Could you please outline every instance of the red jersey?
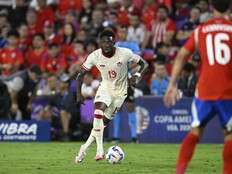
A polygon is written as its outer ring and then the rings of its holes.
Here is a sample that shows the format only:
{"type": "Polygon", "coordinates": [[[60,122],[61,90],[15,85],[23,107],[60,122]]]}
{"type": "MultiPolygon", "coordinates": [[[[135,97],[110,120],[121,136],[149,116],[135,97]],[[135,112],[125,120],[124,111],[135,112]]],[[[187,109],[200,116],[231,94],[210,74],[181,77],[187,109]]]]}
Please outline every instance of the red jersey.
{"type": "Polygon", "coordinates": [[[117,13],[118,15],[118,23],[121,25],[129,26],[129,13],[126,9],[122,8],[121,7],[117,13]]]}
{"type": "Polygon", "coordinates": [[[48,37],[45,42],[45,44],[46,46],[53,43],[58,44],[58,45],[61,44],[62,40],[60,36],[55,34],[54,32],[53,34],[48,37]]]}
{"type": "Polygon", "coordinates": [[[61,0],[60,2],[59,0],[58,9],[59,11],[61,16],[67,14],[68,11],[73,10],[77,11],[79,10],[80,12],[81,8],[81,0],[61,0]]]}
{"type": "Polygon", "coordinates": [[[37,64],[35,65],[41,66],[41,62],[43,58],[44,57],[45,57],[47,51],[45,50],[47,49],[30,49],[27,53],[27,55],[26,56],[28,65],[31,66],[33,64],[37,64]]]}
{"type": "Polygon", "coordinates": [[[43,8],[37,11],[37,19],[38,17],[37,25],[40,27],[39,30],[40,31],[42,32],[43,31],[43,27],[46,21],[50,21],[50,22],[54,23],[55,19],[54,13],[52,9],[50,7],[47,7],[43,8]]]}
{"type": "Polygon", "coordinates": [[[141,16],[142,21],[146,27],[146,28],[151,30],[152,26],[152,23],[154,19],[156,16],[157,11],[157,7],[156,3],[151,4],[153,5],[148,6],[143,9],[142,18],[141,16]]]}
{"type": "Polygon", "coordinates": [[[62,44],[61,51],[63,55],[64,53],[64,55],[66,58],[72,56],[73,48],[72,44],[62,44]]]}
{"type": "Polygon", "coordinates": [[[40,27],[36,24],[34,25],[28,25],[29,39],[32,40],[33,36],[38,33],[41,32],[41,27],[40,27]]]}
{"type": "Polygon", "coordinates": [[[19,46],[18,46],[21,51],[23,54],[24,56],[32,42],[31,39],[27,38],[28,39],[20,39],[19,42],[19,46]]]}
{"type": "Polygon", "coordinates": [[[11,65],[11,68],[10,69],[6,68],[6,69],[4,68],[2,72],[3,75],[7,75],[6,76],[11,74],[12,72],[13,74],[12,70],[16,70],[14,68],[19,66],[23,64],[24,61],[22,53],[19,49],[15,49],[3,48],[0,52],[0,64],[5,65],[3,64],[7,64],[11,65]]]}
{"type": "Polygon", "coordinates": [[[195,94],[199,99],[208,100],[228,99],[232,99],[232,22],[227,20],[223,18],[215,18],[198,27],[194,31],[186,43],[184,47],[192,53],[196,50],[198,50],[200,54],[201,60],[201,65],[198,84],[197,85],[195,94]]]}
{"type": "Polygon", "coordinates": [[[167,32],[175,32],[176,30],[176,25],[174,21],[170,19],[167,19],[167,20],[163,22],[155,21],[154,22],[151,29],[152,35],[152,45],[155,49],[157,43],[164,41],[165,36],[167,32]]]}
{"type": "Polygon", "coordinates": [[[41,62],[41,69],[43,72],[47,72],[55,74],[62,70],[65,70],[67,67],[67,62],[64,56],[63,55],[59,55],[59,56],[55,58],[49,57],[49,55],[46,55],[41,62]]]}

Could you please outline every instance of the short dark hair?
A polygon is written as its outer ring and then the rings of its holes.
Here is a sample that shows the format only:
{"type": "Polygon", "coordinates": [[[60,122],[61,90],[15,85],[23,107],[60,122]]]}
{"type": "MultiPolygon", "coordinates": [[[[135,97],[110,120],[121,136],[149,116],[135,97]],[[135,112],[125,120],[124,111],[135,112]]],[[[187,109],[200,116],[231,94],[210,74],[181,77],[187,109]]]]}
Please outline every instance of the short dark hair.
{"type": "Polygon", "coordinates": [[[78,39],[74,41],[74,44],[80,44],[84,45],[84,41],[80,40],[79,41],[78,39]]]}
{"type": "Polygon", "coordinates": [[[48,45],[48,49],[52,49],[52,48],[56,47],[56,48],[60,46],[58,44],[53,42],[54,43],[49,43],[48,45]]]}
{"type": "Polygon", "coordinates": [[[12,36],[18,38],[19,38],[19,34],[17,30],[11,30],[7,33],[7,37],[11,37],[12,36]]]}
{"type": "Polygon", "coordinates": [[[157,43],[155,50],[156,54],[160,48],[167,47],[168,45],[163,42],[158,42],[160,43],[157,43]]]}
{"type": "Polygon", "coordinates": [[[231,4],[231,0],[212,0],[212,4],[215,10],[216,10],[221,13],[223,13],[227,11],[228,10],[229,10],[231,4]]]}
{"type": "Polygon", "coordinates": [[[196,9],[200,11],[201,13],[201,11],[200,7],[196,6],[193,6],[191,10],[196,9]]]}
{"type": "Polygon", "coordinates": [[[165,10],[167,14],[169,14],[169,10],[167,6],[163,4],[162,4],[158,7],[158,11],[160,9],[164,9],[165,10]]]}
{"type": "Polygon", "coordinates": [[[154,62],[155,64],[160,65],[165,65],[166,63],[166,57],[162,55],[158,55],[155,59],[154,62]]]}
{"type": "Polygon", "coordinates": [[[95,38],[89,38],[91,39],[87,39],[85,42],[85,46],[87,47],[89,45],[93,45],[97,48],[98,48],[98,44],[95,38]]]}
{"type": "Polygon", "coordinates": [[[34,64],[30,66],[29,70],[34,73],[38,75],[39,77],[42,73],[41,70],[39,66],[35,64],[34,64]]]}
{"type": "Polygon", "coordinates": [[[209,1],[207,0],[199,0],[199,2],[203,1],[207,3],[209,6],[209,1]]]}
{"type": "Polygon", "coordinates": [[[36,37],[40,37],[41,39],[45,41],[45,35],[44,37],[43,33],[37,33],[33,35],[33,39],[36,37]]]}
{"type": "Polygon", "coordinates": [[[112,29],[108,28],[104,29],[99,35],[100,40],[101,38],[106,36],[107,37],[113,37],[111,38],[115,39],[115,34],[112,29]]]}

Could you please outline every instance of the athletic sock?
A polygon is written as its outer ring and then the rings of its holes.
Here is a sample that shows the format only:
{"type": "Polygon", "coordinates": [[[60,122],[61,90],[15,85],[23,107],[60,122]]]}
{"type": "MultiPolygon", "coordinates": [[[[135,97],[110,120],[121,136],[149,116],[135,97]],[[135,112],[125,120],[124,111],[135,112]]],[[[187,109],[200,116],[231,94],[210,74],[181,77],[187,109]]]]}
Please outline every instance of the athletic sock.
{"type": "Polygon", "coordinates": [[[223,160],[224,164],[223,169],[223,174],[232,174],[232,140],[227,140],[229,141],[225,141],[224,145],[223,154],[223,160]]]}
{"type": "Polygon", "coordinates": [[[104,154],[103,145],[103,135],[104,127],[103,118],[103,114],[104,114],[102,110],[95,110],[94,114],[95,114],[94,120],[93,123],[94,136],[95,136],[97,147],[97,155],[102,155],[104,154]]]}
{"type": "Polygon", "coordinates": [[[85,143],[84,145],[83,143],[84,150],[87,150],[90,145],[95,141],[95,137],[94,133],[95,133],[93,129],[92,129],[90,134],[86,142],[85,143]]]}
{"type": "Polygon", "coordinates": [[[178,159],[176,167],[176,174],[184,174],[187,167],[193,155],[196,145],[199,141],[199,137],[191,133],[189,133],[185,138],[182,143],[182,145],[181,145],[178,159]]]}

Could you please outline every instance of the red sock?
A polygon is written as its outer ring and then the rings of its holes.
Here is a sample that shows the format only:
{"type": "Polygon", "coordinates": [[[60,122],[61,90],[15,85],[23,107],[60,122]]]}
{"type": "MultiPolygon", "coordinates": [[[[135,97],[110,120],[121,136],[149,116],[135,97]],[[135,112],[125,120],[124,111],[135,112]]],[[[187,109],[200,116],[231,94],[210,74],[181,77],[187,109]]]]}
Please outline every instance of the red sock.
{"type": "Polygon", "coordinates": [[[228,140],[230,141],[225,141],[224,145],[223,154],[224,167],[223,168],[223,174],[232,174],[232,140],[228,140]]]}
{"type": "Polygon", "coordinates": [[[199,139],[199,137],[191,133],[189,133],[185,138],[182,143],[180,150],[176,167],[176,174],[184,174],[188,164],[190,161],[192,157],[197,143],[198,143],[199,139]]]}

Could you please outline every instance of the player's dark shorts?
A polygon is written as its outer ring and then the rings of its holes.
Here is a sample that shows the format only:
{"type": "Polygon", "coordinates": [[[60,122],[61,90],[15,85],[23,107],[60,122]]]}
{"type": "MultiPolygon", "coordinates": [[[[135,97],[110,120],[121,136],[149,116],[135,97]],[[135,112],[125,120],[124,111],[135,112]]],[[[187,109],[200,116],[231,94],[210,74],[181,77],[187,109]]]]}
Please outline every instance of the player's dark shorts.
{"type": "Polygon", "coordinates": [[[134,98],[135,100],[134,95],[134,89],[129,86],[127,90],[127,98],[124,100],[127,102],[134,102],[134,98]]]}
{"type": "Polygon", "coordinates": [[[227,130],[230,131],[232,131],[232,100],[221,100],[209,101],[201,100],[197,98],[195,98],[193,99],[192,108],[192,114],[193,116],[192,127],[203,127],[216,115],[218,116],[222,127],[227,130]]]}

